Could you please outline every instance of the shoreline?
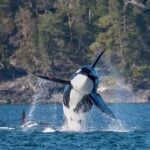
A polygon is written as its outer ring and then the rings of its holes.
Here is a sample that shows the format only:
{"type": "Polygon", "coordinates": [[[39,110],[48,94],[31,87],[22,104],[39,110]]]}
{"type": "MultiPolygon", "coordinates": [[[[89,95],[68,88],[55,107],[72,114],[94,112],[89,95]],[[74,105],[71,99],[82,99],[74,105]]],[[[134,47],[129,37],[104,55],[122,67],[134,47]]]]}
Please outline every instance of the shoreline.
{"type": "MultiPolygon", "coordinates": [[[[31,103],[35,100],[36,94],[40,97],[36,100],[36,101],[44,103],[61,103],[63,99],[63,94],[64,86],[55,83],[50,81],[51,82],[45,82],[45,80],[42,80],[38,81],[38,78],[33,75],[28,75],[20,78],[16,78],[16,79],[12,81],[2,82],[0,84],[0,104],[22,104],[31,103]]],[[[107,79],[103,79],[98,89],[98,93],[100,93],[104,99],[106,103],[148,103],[150,102],[149,97],[150,99],[150,90],[140,90],[136,93],[134,93],[130,87],[118,79],[117,84],[111,85],[113,84],[108,84],[107,79]]]]}

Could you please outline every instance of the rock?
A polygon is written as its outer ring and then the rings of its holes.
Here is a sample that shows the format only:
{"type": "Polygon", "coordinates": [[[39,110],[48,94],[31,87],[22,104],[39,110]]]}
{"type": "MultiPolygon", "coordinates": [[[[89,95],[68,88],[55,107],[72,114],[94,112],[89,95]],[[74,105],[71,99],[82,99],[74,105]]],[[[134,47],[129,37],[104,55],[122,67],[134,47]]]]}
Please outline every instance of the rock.
{"type": "Polygon", "coordinates": [[[63,89],[64,88],[60,85],[58,85],[53,82],[46,82],[32,75],[28,75],[23,77],[15,79],[16,80],[4,82],[0,84],[0,104],[5,103],[12,103],[10,104],[17,103],[29,103],[33,101],[35,98],[37,93],[38,95],[38,101],[41,102],[50,102],[52,97],[52,102],[61,102],[61,101],[58,97],[54,99],[52,96],[54,92],[56,96],[58,92],[59,93],[62,93],[63,89]],[[40,93],[40,97],[39,95],[40,93]]]}
{"type": "Polygon", "coordinates": [[[140,102],[150,102],[150,90],[139,90],[136,92],[136,96],[140,99],[140,102]]]}
{"type": "Polygon", "coordinates": [[[24,103],[31,102],[32,100],[32,94],[34,94],[30,91],[26,91],[25,95],[24,93],[19,91],[5,90],[0,90],[0,101],[1,105],[3,103],[11,104],[16,103],[24,103]]]}
{"type": "Polygon", "coordinates": [[[103,97],[106,102],[111,103],[117,103],[115,102],[123,103],[136,102],[141,103],[148,102],[148,97],[150,97],[150,90],[138,90],[136,93],[134,92],[133,91],[132,85],[130,84],[125,83],[125,80],[121,78],[117,79],[113,78],[110,78],[109,76],[102,78],[102,82],[99,86],[98,91],[103,97]]]}

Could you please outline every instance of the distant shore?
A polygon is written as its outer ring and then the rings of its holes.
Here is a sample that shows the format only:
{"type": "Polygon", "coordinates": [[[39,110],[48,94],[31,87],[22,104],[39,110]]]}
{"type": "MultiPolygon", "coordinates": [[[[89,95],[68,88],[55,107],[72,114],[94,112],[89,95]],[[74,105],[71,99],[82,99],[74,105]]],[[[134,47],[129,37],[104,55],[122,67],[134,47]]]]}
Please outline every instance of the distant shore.
{"type": "MultiPolygon", "coordinates": [[[[56,102],[61,103],[63,98],[63,91],[64,87],[61,85],[56,84],[52,82],[44,83],[45,84],[40,87],[41,89],[42,90],[37,92],[37,88],[39,88],[39,86],[37,83],[37,79],[35,76],[31,75],[27,75],[20,78],[18,78],[12,81],[2,82],[0,84],[0,104],[15,104],[28,103],[32,103],[36,94],[41,92],[40,99],[39,97],[38,102],[47,103],[52,102],[56,102]],[[48,89],[46,93],[45,94],[45,89],[48,89]],[[44,90],[42,89],[45,88],[44,90]]],[[[149,96],[150,92],[150,90],[140,90],[136,93],[132,92],[130,88],[127,87],[129,86],[122,86],[122,82],[120,88],[119,85],[112,86],[108,85],[105,81],[103,82],[102,82],[98,89],[98,91],[103,97],[107,103],[145,103],[150,102],[149,96]]]]}

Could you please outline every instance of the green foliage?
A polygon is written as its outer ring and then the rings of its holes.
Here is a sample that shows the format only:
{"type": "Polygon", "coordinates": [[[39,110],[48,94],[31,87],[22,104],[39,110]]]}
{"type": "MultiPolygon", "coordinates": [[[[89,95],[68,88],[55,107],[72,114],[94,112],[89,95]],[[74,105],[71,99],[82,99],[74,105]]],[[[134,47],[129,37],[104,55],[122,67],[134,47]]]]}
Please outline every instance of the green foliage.
{"type": "Polygon", "coordinates": [[[131,80],[135,88],[136,91],[139,87],[140,88],[149,89],[150,83],[149,76],[150,78],[150,67],[148,66],[137,66],[139,67],[134,67],[130,70],[130,74],[129,77],[130,75],[130,80],[131,80]]]}
{"type": "Polygon", "coordinates": [[[136,79],[144,79],[146,76],[148,78],[150,76],[150,72],[148,71],[150,71],[150,67],[148,66],[140,66],[136,67],[133,67],[130,72],[131,76],[136,79]]]}
{"type": "Polygon", "coordinates": [[[17,67],[20,67],[28,71],[35,72],[41,72],[56,75],[61,75],[66,76],[65,73],[70,74],[81,65],[90,63],[90,59],[101,47],[106,50],[104,62],[115,67],[119,74],[123,75],[126,79],[131,81],[135,87],[141,88],[142,83],[148,85],[149,74],[150,42],[150,4],[149,0],[143,1],[136,1],[140,4],[144,4],[145,8],[131,3],[126,3],[128,0],[95,0],[91,1],[87,0],[39,0],[35,1],[31,0],[18,0],[14,1],[6,0],[1,0],[0,3],[0,67],[8,68],[11,64],[17,67]]]}

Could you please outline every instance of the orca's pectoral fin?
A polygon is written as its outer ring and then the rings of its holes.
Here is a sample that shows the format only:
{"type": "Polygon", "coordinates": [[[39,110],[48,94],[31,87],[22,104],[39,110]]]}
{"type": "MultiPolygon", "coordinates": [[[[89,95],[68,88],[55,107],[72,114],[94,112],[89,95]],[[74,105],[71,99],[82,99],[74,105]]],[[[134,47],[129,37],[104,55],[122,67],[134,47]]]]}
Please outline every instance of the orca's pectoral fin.
{"type": "Polygon", "coordinates": [[[103,99],[99,94],[95,93],[96,94],[90,94],[89,97],[91,101],[92,103],[93,101],[93,104],[97,106],[102,112],[114,119],[116,119],[115,115],[113,113],[110,109],[106,104],[103,99]]]}
{"type": "Polygon", "coordinates": [[[42,75],[35,75],[38,77],[42,79],[48,80],[51,81],[58,83],[66,84],[70,85],[70,81],[69,80],[59,79],[54,77],[50,77],[42,75]]]}
{"type": "Polygon", "coordinates": [[[93,68],[95,68],[96,65],[104,53],[106,51],[104,50],[101,52],[100,53],[96,59],[91,66],[93,68]]]}

